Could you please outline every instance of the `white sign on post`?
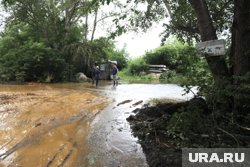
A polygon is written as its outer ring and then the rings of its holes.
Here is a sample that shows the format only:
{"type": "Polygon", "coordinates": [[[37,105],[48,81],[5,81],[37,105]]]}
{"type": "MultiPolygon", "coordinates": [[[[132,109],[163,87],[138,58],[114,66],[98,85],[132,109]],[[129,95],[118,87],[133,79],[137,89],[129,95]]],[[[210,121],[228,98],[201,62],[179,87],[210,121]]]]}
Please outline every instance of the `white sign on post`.
{"type": "Polygon", "coordinates": [[[197,43],[196,48],[199,53],[203,53],[207,54],[211,56],[214,56],[225,55],[225,41],[223,40],[213,40],[209,41],[197,43]]]}

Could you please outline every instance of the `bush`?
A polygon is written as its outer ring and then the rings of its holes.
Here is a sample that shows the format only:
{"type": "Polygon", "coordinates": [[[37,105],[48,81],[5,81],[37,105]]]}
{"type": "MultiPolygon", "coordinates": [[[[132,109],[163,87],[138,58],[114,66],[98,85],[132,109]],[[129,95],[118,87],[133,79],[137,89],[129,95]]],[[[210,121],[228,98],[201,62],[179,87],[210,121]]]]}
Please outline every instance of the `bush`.
{"type": "Polygon", "coordinates": [[[176,74],[176,72],[174,71],[168,70],[166,71],[160,75],[159,79],[162,80],[168,80],[175,76],[176,74]]]}
{"type": "Polygon", "coordinates": [[[127,72],[130,74],[135,75],[139,75],[144,72],[148,71],[148,64],[146,64],[145,60],[142,57],[134,59],[129,62],[127,72]]]}
{"type": "Polygon", "coordinates": [[[200,136],[204,134],[209,135],[213,134],[214,126],[213,128],[214,123],[212,117],[212,116],[208,110],[207,106],[204,100],[200,98],[195,99],[195,98],[190,101],[189,101],[187,106],[183,106],[178,108],[178,111],[174,112],[167,124],[166,130],[168,135],[172,138],[171,143],[181,148],[184,147],[191,146],[189,147],[208,146],[210,141],[202,139],[200,136]],[[199,136],[198,138],[196,137],[199,136]]]}
{"type": "Polygon", "coordinates": [[[90,73],[90,67],[95,61],[102,62],[102,61],[107,62],[109,54],[108,55],[107,50],[113,53],[113,56],[117,57],[118,65],[122,67],[126,66],[125,51],[114,51],[114,45],[107,38],[100,38],[90,42],[91,41],[82,40],[81,31],[80,27],[74,26],[67,36],[63,37],[55,34],[46,39],[41,35],[37,34],[39,31],[26,24],[19,23],[14,25],[10,24],[0,36],[0,82],[7,82],[11,81],[26,82],[33,81],[48,82],[71,81],[74,79],[74,75],[78,72],[83,72],[86,74],[90,73]]]}
{"type": "Polygon", "coordinates": [[[166,65],[168,69],[173,70],[174,70],[178,73],[181,73],[186,74],[187,68],[199,60],[196,56],[195,48],[186,44],[176,41],[173,42],[168,44],[167,44],[156,49],[150,52],[147,52],[144,56],[145,62],[148,64],[161,64],[166,65]]]}

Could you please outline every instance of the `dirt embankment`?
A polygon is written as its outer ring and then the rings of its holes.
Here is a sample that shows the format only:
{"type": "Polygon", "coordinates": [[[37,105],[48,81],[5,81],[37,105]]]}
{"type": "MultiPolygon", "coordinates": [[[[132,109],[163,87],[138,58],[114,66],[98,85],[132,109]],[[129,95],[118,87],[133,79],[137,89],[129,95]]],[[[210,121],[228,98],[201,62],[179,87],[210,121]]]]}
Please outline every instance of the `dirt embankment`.
{"type": "Polygon", "coordinates": [[[187,108],[190,104],[190,102],[186,102],[174,103],[160,103],[154,106],[147,106],[141,109],[138,109],[134,111],[136,114],[135,116],[131,116],[127,119],[131,125],[133,132],[133,134],[139,138],[139,142],[141,143],[142,147],[147,159],[147,161],[150,167],[181,167],[181,148],[172,143],[173,137],[168,131],[167,127],[168,128],[170,120],[174,113],[179,111],[183,108],[187,108]]]}
{"type": "Polygon", "coordinates": [[[138,137],[146,156],[148,163],[150,167],[181,167],[181,148],[239,148],[237,147],[249,148],[250,144],[249,140],[250,136],[250,132],[248,127],[249,123],[250,114],[237,123],[231,121],[232,116],[229,112],[217,111],[219,110],[214,111],[208,107],[205,100],[201,98],[194,98],[187,102],[175,103],[164,103],[153,106],[135,110],[136,114],[135,116],[130,116],[127,120],[130,122],[134,135],[138,137]]]}
{"type": "MultiPolygon", "coordinates": [[[[68,90],[53,90],[55,89],[34,90],[30,91],[28,87],[27,90],[1,91],[0,94],[0,166],[68,166],[80,166],[84,164],[82,159],[85,149],[84,141],[85,141],[87,134],[88,126],[87,120],[92,117],[106,105],[107,100],[103,97],[91,93],[68,90]]],[[[25,86],[21,86],[21,88],[26,88],[25,86]]]]}
{"type": "Polygon", "coordinates": [[[142,146],[144,152],[146,156],[149,166],[157,167],[172,166],[181,166],[181,151],[174,148],[176,147],[169,145],[168,138],[165,133],[166,131],[166,121],[168,121],[170,115],[166,111],[162,110],[167,106],[171,107],[171,104],[167,104],[166,106],[160,105],[152,107],[146,107],[142,109],[135,110],[136,114],[135,116],[131,116],[127,119],[130,123],[133,131],[133,134],[139,138],[139,141],[142,146]]]}

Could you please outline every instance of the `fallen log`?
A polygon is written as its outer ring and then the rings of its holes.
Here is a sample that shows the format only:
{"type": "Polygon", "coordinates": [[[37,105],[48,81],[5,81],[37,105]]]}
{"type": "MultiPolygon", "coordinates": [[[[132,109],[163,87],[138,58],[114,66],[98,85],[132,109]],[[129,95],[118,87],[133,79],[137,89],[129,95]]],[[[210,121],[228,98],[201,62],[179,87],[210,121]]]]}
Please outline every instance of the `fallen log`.
{"type": "Polygon", "coordinates": [[[124,104],[129,103],[133,100],[127,100],[123,101],[117,104],[117,106],[123,105],[124,104]]]}

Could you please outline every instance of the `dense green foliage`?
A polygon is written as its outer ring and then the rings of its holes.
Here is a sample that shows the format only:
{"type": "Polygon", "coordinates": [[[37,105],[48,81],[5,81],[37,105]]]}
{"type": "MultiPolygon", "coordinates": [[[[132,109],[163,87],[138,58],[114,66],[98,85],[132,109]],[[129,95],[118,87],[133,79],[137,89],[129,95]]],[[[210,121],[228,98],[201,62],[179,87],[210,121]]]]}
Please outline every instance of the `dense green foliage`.
{"type": "Polygon", "coordinates": [[[41,40],[37,40],[29,34],[30,28],[27,26],[21,24],[19,25],[13,26],[4,33],[0,41],[0,67],[1,80],[10,81],[8,80],[16,81],[14,80],[20,81],[24,81],[41,80],[47,75],[52,75],[56,77],[60,74],[65,63],[60,54],[56,53],[41,40]]]}
{"type": "Polygon", "coordinates": [[[140,75],[138,74],[144,73],[148,70],[148,66],[145,61],[143,57],[141,57],[133,59],[130,61],[129,62],[127,70],[128,74],[136,75],[140,75]]]}
{"type": "Polygon", "coordinates": [[[91,42],[85,41],[81,41],[78,39],[79,33],[71,34],[70,41],[65,44],[61,44],[61,40],[57,43],[47,42],[44,38],[33,37],[34,30],[29,25],[23,24],[17,24],[6,29],[0,40],[0,71],[1,81],[66,81],[73,80],[76,73],[79,72],[89,73],[89,68],[94,61],[98,61],[99,62],[107,60],[111,55],[107,52],[107,48],[114,49],[113,45],[106,39],[99,39],[91,42]],[[63,45],[60,47],[55,47],[52,45],[59,45],[63,45]]]}
{"type": "MultiPolygon", "coordinates": [[[[197,17],[194,11],[191,6],[189,1],[183,0],[179,0],[177,4],[174,0],[169,0],[171,1],[168,1],[169,8],[171,9],[172,14],[172,18],[170,22],[170,24],[163,24],[166,28],[164,32],[164,36],[163,41],[164,41],[171,35],[175,35],[179,40],[186,41],[193,41],[194,38],[196,41],[200,41],[200,37],[198,28],[197,17]]],[[[211,16],[213,19],[213,23],[219,36],[227,36],[231,34],[227,33],[230,31],[230,28],[232,24],[233,12],[233,1],[229,0],[215,0],[213,1],[209,0],[211,1],[206,1],[209,9],[211,12],[211,16]]]]}
{"type": "Polygon", "coordinates": [[[177,41],[173,41],[173,42],[168,43],[150,52],[146,53],[144,58],[147,64],[151,64],[155,65],[160,64],[166,65],[169,70],[174,70],[178,73],[186,73],[187,69],[199,60],[196,56],[196,53],[195,48],[177,41]]]}
{"type": "Polygon", "coordinates": [[[106,62],[110,59],[118,60],[120,68],[124,68],[127,64],[127,55],[124,50],[115,50],[113,42],[107,38],[91,39],[86,38],[89,32],[86,27],[79,19],[84,17],[95,10],[99,5],[88,1],[84,2],[78,1],[67,1],[63,2],[59,1],[46,1],[42,0],[28,1],[9,1],[7,0],[2,2],[10,13],[11,14],[5,27],[5,28],[0,37],[0,81],[38,81],[45,82],[71,81],[75,79],[75,74],[79,72],[83,72],[89,76],[92,65],[96,62],[101,63],[106,62]]]}

